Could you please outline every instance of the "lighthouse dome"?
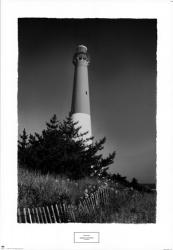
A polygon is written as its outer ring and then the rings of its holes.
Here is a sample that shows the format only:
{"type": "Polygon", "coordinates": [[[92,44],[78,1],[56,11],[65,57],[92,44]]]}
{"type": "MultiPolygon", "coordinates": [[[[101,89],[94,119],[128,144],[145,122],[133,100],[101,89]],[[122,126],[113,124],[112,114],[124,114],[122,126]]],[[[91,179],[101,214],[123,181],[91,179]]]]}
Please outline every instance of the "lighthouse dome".
{"type": "Polygon", "coordinates": [[[83,45],[78,45],[76,51],[78,53],[87,53],[87,47],[83,45]]]}

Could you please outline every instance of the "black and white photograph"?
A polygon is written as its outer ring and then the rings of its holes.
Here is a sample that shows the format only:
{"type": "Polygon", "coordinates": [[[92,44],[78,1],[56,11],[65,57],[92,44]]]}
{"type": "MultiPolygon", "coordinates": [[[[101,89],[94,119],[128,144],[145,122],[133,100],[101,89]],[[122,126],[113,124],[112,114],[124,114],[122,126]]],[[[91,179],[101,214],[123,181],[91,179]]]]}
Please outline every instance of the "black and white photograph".
{"type": "Polygon", "coordinates": [[[173,59],[172,55],[173,33],[173,2],[166,0],[130,0],[84,1],[72,0],[68,1],[54,0],[1,0],[1,83],[0,170],[0,249],[41,250],[98,250],[123,250],[127,249],[142,250],[160,250],[173,249],[172,233],[173,229],[173,181],[173,160],[172,156],[173,140],[173,100],[172,69],[173,59]]]}
{"type": "Polygon", "coordinates": [[[157,19],[99,18],[85,18],[81,19],[73,18],[18,18],[18,137],[17,174],[18,182],[17,215],[16,219],[18,223],[110,223],[137,224],[156,223],[157,178],[156,155],[156,109],[157,77],[157,19]]]}

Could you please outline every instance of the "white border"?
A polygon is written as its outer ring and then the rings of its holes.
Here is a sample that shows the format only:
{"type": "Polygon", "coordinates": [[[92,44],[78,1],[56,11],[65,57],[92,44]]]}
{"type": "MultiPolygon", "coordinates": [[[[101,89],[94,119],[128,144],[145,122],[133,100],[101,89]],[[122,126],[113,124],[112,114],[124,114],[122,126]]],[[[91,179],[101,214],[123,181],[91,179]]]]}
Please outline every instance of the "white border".
{"type": "Polygon", "coordinates": [[[173,125],[171,112],[173,107],[171,99],[173,92],[173,88],[171,82],[171,56],[170,58],[171,38],[170,34],[171,28],[171,12],[172,8],[171,3],[145,4],[136,2],[123,4],[110,1],[108,5],[105,1],[97,2],[88,1],[82,2],[75,1],[71,2],[39,1],[35,2],[4,0],[2,3],[2,49],[1,62],[2,73],[1,78],[2,82],[1,91],[1,123],[2,127],[1,134],[1,219],[1,244],[8,248],[41,249],[123,249],[131,248],[135,249],[169,249],[173,248],[172,234],[173,230],[173,210],[172,195],[173,186],[172,184],[173,162],[171,158],[173,132],[172,131],[173,125]],[[16,223],[17,189],[17,169],[16,165],[17,159],[16,151],[17,147],[17,64],[18,57],[17,42],[17,17],[53,17],[57,18],[66,17],[75,17],[81,18],[88,17],[92,18],[96,17],[117,18],[158,18],[158,51],[157,55],[158,65],[157,88],[157,96],[158,100],[157,107],[157,181],[158,187],[157,224],[139,225],[111,224],[63,224],[41,225],[20,225],[16,223]],[[93,245],[82,244],[82,246],[73,243],[73,233],[76,231],[85,231],[100,232],[100,243],[93,245]]]}

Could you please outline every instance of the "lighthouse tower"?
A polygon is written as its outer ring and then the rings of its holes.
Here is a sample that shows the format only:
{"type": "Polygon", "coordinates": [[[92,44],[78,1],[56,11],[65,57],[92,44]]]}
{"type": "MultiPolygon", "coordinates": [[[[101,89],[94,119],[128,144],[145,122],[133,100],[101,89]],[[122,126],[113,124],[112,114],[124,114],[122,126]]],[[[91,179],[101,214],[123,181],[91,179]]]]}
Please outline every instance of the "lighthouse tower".
{"type": "Polygon", "coordinates": [[[87,47],[83,45],[78,45],[76,49],[76,51],[73,57],[73,63],[75,67],[74,73],[73,92],[72,98],[71,115],[74,122],[78,122],[77,126],[81,126],[80,132],[83,133],[88,131],[88,135],[87,133],[84,137],[84,139],[89,137],[92,136],[91,126],[90,107],[89,88],[88,77],[88,73],[89,57],[87,51],[87,47]]]}

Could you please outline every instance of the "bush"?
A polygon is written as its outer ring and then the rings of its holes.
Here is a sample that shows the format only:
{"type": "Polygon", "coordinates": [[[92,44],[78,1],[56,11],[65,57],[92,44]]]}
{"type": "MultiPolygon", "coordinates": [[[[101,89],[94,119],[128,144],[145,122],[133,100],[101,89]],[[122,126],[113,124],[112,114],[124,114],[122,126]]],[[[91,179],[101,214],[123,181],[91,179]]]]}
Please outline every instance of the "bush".
{"type": "Polygon", "coordinates": [[[115,151],[114,153],[108,155],[105,159],[99,152],[104,148],[103,145],[107,139],[104,138],[98,141],[94,142],[94,137],[84,139],[84,135],[88,133],[80,133],[80,127],[76,127],[77,123],[74,123],[71,117],[67,117],[63,122],[58,122],[55,114],[46,125],[46,129],[40,134],[36,133],[28,136],[25,130],[25,128],[18,142],[18,160],[20,165],[30,170],[34,170],[39,171],[43,174],[52,173],[58,175],[64,175],[71,179],[80,179],[85,177],[98,176],[96,177],[105,175],[109,165],[113,163],[115,155],[115,151]]]}

